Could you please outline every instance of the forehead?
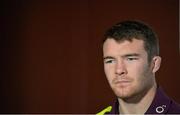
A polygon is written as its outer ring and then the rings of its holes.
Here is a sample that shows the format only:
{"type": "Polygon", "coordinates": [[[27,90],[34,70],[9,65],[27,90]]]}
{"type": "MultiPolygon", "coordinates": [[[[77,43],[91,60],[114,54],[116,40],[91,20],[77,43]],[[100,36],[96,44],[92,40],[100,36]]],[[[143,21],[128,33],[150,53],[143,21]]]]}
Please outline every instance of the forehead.
{"type": "Polygon", "coordinates": [[[147,54],[146,53],[144,46],[144,42],[143,40],[133,39],[132,40],[132,41],[125,40],[120,42],[118,42],[113,39],[108,39],[104,42],[103,47],[103,54],[106,55],[123,55],[132,53],[145,54],[143,53],[147,54]]]}

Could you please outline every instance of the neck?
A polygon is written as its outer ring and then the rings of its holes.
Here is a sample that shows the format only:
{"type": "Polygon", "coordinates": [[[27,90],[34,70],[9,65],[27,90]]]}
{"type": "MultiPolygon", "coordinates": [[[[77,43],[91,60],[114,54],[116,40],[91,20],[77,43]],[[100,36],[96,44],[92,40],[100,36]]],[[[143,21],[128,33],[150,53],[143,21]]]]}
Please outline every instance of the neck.
{"type": "Polygon", "coordinates": [[[141,95],[140,95],[136,97],[133,98],[135,99],[122,100],[124,99],[118,99],[118,100],[120,104],[119,105],[119,110],[121,114],[143,114],[147,111],[153,100],[156,92],[157,86],[156,84],[150,88],[143,96],[141,95]]]}

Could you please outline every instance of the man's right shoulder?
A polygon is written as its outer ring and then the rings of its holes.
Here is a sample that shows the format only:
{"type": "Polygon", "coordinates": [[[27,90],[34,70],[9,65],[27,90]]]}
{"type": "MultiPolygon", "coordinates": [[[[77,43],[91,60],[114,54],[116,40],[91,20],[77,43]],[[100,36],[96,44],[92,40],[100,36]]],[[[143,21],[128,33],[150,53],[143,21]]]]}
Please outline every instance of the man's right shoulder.
{"type": "Polygon", "coordinates": [[[95,115],[103,115],[111,112],[112,108],[112,106],[110,106],[106,107],[106,108],[102,110],[98,113],[95,115]]]}

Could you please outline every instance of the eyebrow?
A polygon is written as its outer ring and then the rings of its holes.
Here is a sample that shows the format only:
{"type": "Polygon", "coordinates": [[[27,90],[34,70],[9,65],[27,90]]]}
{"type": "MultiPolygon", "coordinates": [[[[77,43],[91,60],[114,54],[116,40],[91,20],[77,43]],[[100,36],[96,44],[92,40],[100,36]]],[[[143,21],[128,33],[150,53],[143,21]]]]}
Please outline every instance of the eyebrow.
{"type": "MultiPolygon", "coordinates": [[[[131,54],[126,54],[120,57],[126,58],[124,57],[130,57],[135,56],[136,57],[140,56],[140,54],[134,53],[129,53],[131,54]]],[[[115,59],[115,58],[111,56],[107,56],[103,58],[104,60],[107,59],[115,59]]]]}
{"type": "Polygon", "coordinates": [[[107,59],[115,59],[115,58],[111,56],[107,56],[103,58],[104,60],[107,59]]]}
{"type": "Polygon", "coordinates": [[[134,56],[137,57],[141,55],[136,53],[132,53],[130,54],[126,54],[121,57],[130,57],[134,56]]]}

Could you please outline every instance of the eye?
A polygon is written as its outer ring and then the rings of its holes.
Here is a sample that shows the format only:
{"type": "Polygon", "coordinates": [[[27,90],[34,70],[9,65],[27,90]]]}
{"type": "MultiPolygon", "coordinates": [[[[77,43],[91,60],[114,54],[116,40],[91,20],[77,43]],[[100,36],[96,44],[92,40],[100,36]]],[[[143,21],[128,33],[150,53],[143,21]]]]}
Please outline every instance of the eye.
{"type": "Polygon", "coordinates": [[[128,57],[127,60],[130,61],[138,60],[138,58],[136,57],[128,57]]]}
{"type": "Polygon", "coordinates": [[[104,63],[109,64],[114,62],[114,60],[110,59],[106,59],[108,60],[104,60],[104,63]]]}

